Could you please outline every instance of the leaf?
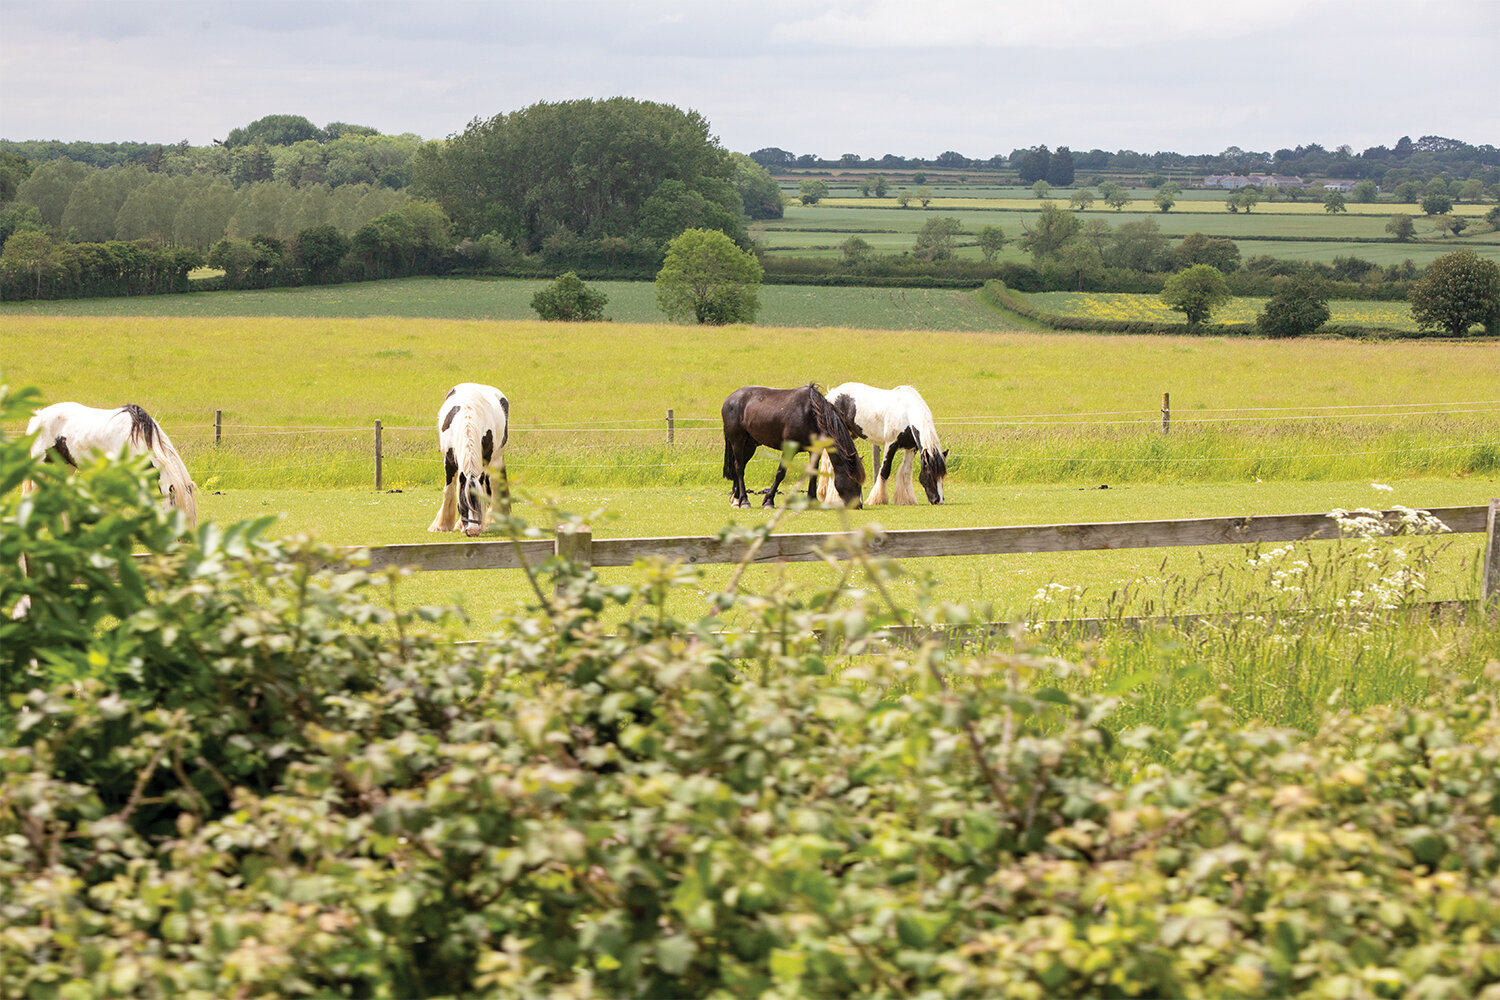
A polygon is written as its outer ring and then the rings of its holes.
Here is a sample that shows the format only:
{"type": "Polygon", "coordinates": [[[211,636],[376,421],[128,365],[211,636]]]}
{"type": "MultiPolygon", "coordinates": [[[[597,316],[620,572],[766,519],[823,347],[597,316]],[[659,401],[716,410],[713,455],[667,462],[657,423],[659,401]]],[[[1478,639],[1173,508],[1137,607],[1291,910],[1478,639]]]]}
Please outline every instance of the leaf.
{"type": "Polygon", "coordinates": [[[658,940],[656,948],[657,961],[662,970],[672,975],[681,975],[686,971],[697,950],[697,944],[687,935],[674,935],[658,940]]]}
{"type": "Polygon", "coordinates": [[[897,934],[904,945],[918,949],[930,947],[937,939],[950,921],[948,914],[913,911],[903,913],[896,918],[897,934]]]}
{"type": "Polygon", "coordinates": [[[386,910],[391,916],[401,919],[408,917],[416,910],[417,897],[414,891],[406,886],[400,886],[392,894],[386,902],[386,910]]]}

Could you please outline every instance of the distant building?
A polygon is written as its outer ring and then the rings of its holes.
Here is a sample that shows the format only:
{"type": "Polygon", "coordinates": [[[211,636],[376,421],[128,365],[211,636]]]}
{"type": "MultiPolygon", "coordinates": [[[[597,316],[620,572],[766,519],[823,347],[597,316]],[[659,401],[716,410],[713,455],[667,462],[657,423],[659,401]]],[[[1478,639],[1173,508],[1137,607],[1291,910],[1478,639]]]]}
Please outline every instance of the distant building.
{"type": "Polygon", "coordinates": [[[1228,175],[1211,175],[1203,179],[1204,188],[1214,188],[1233,189],[1253,185],[1264,188],[1303,188],[1307,186],[1300,177],[1283,175],[1265,174],[1241,175],[1232,174],[1228,175]]]}
{"type": "Polygon", "coordinates": [[[1352,191],[1353,183],[1346,181],[1329,181],[1322,185],[1323,189],[1330,191],[1348,192],[1352,191]]]}

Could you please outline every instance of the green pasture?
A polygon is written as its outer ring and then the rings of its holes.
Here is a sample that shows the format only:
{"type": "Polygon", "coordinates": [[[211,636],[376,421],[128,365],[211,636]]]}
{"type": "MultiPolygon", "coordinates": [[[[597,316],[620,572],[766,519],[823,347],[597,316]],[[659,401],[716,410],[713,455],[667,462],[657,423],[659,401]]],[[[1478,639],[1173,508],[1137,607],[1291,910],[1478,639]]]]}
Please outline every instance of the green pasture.
{"type": "MultiPolygon", "coordinates": [[[[740,385],[834,384],[849,380],[918,386],[937,417],[955,484],[1304,481],[1489,475],[1500,465],[1500,347],[1492,343],[1366,343],[1245,339],[779,327],[705,329],[661,324],[562,324],[385,316],[368,318],[8,316],[0,343],[0,371],[11,385],[37,385],[49,400],[140,403],[164,422],[204,489],[373,486],[375,420],[382,422],[383,483],[402,489],[434,485],[440,477],[432,425],[443,394],[457,381],[499,384],[512,399],[513,429],[506,459],[524,487],[721,485],[722,449],[718,415],[724,396],[740,385]],[[1172,433],[1159,430],[1162,393],[1172,394],[1172,433]],[[222,411],[222,441],[213,443],[215,411],[222,411]],[[668,410],[674,413],[674,443],[666,443],[668,410]]],[[[865,294],[934,301],[907,289],[865,294]]]]}
{"type": "MultiPolygon", "coordinates": [[[[1387,343],[786,327],[704,329],[655,323],[565,324],[404,316],[28,316],[10,310],[0,338],[0,371],[8,385],[39,385],[48,401],[138,402],[162,420],[198,482],[205,521],[277,514],[282,530],[345,545],[427,541],[441,480],[434,421],[446,388],[463,379],[493,382],[510,394],[514,424],[505,457],[522,517],[546,532],[558,510],[589,518],[600,536],[714,535],[729,521],[755,525],[769,514],[729,511],[717,411],[725,395],[738,385],[844,381],[917,385],[933,408],[951,463],[946,506],[799,512],[777,529],[808,532],[877,524],[890,529],[1116,520],[1484,503],[1500,488],[1500,349],[1490,343],[1387,343]],[[383,491],[373,489],[373,422],[383,421],[383,491]],[[1172,393],[1172,433],[1159,429],[1162,392],[1172,393]],[[213,444],[214,411],[223,410],[223,441],[213,444]],[[666,410],[674,410],[676,441],[666,444],[666,410]]],[[[980,617],[1000,619],[1238,608],[1241,597],[1203,589],[1249,557],[1242,549],[1214,548],[912,561],[893,596],[910,603],[929,586],[937,599],[977,604],[980,617]]],[[[530,585],[521,572],[420,574],[400,584],[405,603],[462,603],[478,629],[529,599],[530,585]]],[[[1405,550],[1430,569],[1432,597],[1473,595],[1478,542],[1467,536],[1405,550]]],[[[361,309],[452,309],[427,296],[443,288],[491,289],[506,282],[385,282],[361,309]]],[[[744,586],[808,595],[835,582],[840,571],[818,563],[754,568],[744,586]]],[[[688,618],[732,569],[706,566],[701,582],[673,589],[674,610],[688,618]]],[[[752,489],[769,485],[774,459],[764,451],[748,471],[752,489]]],[[[639,571],[605,570],[607,581],[639,571]]]]}
{"type": "MultiPolygon", "coordinates": [[[[1200,197],[1188,197],[1188,191],[1175,196],[1175,207],[1167,213],[1161,213],[1153,201],[1154,195],[1146,191],[1125,205],[1120,211],[1162,215],[1206,214],[1287,216],[1337,219],[1349,215],[1365,215],[1386,218],[1395,213],[1418,214],[1422,210],[1416,205],[1380,202],[1376,203],[1347,203],[1344,213],[1327,213],[1320,196],[1300,201],[1271,201],[1263,199],[1248,212],[1230,213],[1224,204],[1224,196],[1209,192],[1196,192],[1200,197]]],[[[975,210],[1009,212],[1034,210],[1047,199],[1066,206],[1074,190],[1057,188],[1051,191],[1045,200],[1034,196],[993,198],[966,196],[938,196],[936,191],[926,211],[975,210]]],[[[830,209],[902,210],[893,193],[884,198],[866,197],[821,199],[817,207],[830,209]]],[[[1486,203],[1459,203],[1452,206],[1452,214],[1473,218],[1481,217],[1494,206],[1486,203]]],[[[1086,213],[1118,214],[1116,209],[1103,203],[1095,190],[1095,200],[1086,213]]],[[[914,200],[905,212],[921,208],[914,200]]],[[[804,207],[788,205],[788,211],[804,207]]]]}
{"type": "MultiPolygon", "coordinates": [[[[0,303],[0,323],[25,316],[231,317],[403,317],[415,319],[535,320],[530,299],[549,281],[462,277],[397,279],[387,281],[237,292],[208,292],[169,296],[0,303]]],[[[1017,322],[984,306],[971,290],[885,289],[766,285],[761,288],[757,327],[856,327],[890,330],[1015,330],[1017,322]]],[[[671,325],[659,310],[652,282],[590,281],[589,286],[607,294],[606,316],[617,324],[671,325]]],[[[704,337],[717,337],[716,331],[699,331],[704,337]]]]}
{"type": "MultiPolygon", "coordinates": [[[[1111,320],[1185,325],[1182,314],[1172,311],[1158,295],[1118,293],[1083,293],[1051,292],[1028,294],[1020,297],[1049,313],[1056,315],[1111,320]]],[[[1328,303],[1331,323],[1365,325],[1393,329],[1414,331],[1418,329],[1407,302],[1333,300],[1328,303]]],[[[1256,297],[1237,297],[1213,312],[1212,322],[1230,324],[1252,324],[1269,299],[1256,297]]]]}
{"type": "MultiPolygon", "coordinates": [[[[1466,247],[1487,258],[1500,261],[1500,235],[1481,223],[1470,228],[1483,230],[1454,238],[1440,231],[1412,205],[1380,205],[1380,212],[1355,212],[1327,215],[1318,204],[1275,203],[1270,211],[1230,213],[1199,199],[1185,210],[1182,202],[1169,213],[1160,213],[1149,201],[1134,202],[1119,212],[1097,204],[1083,215],[1114,227],[1151,218],[1173,243],[1193,233],[1235,239],[1244,259],[1259,255],[1329,262],[1340,256],[1356,256],[1385,266],[1410,259],[1421,267],[1446,253],[1466,247]],[[1399,212],[1416,216],[1418,239],[1405,243],[1393,242],[1384,228],[1391,214],[1399,212]]],[[[789,205],[783,218],[755,224],[753,235],[775,256],[840,257],[839,245],[852,236],[859,236],[881,253],[900,253],[910,249],[918,231],[934,213],[958,219],[964,233],[973,235],[986,226],[1000,226],[1014,241],[1033,223],[1045,202],[1034,199],[935,199],[926,210],[915,203],[903,210],[891,199],[828,199],[815,206],[789,205]]],[[[1013,242],[1002,251],[1001,260],[1031,261],[1013,242]]],[[[960,247],[959,256],[979,259],[978,247],[960,247]]],[[[1466,215],[1480,216],[1489,206],[1468,204],[1466,215]]],[[[1066,206],[1065,197],[1052,202],[1066,206]]]]}

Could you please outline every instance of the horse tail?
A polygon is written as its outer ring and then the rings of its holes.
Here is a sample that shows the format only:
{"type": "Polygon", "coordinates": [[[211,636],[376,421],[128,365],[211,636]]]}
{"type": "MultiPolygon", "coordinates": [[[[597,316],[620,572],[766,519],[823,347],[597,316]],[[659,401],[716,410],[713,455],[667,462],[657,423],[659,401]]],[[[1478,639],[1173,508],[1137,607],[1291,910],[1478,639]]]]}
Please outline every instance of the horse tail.
{"type": "Polygon", "coordinates": [[[834,470],[832,460],[827,451],[824,451],[820,458],[818,470],[819,476],[817,487],[817,498],[822,503],[832,503],[837,496],[832,481],[834,470]]]}
{"type": "Polygon", "coordinates": [[[828,402],[821,392],[810,386],[815,419],[820,435],[832,439],[839,454],[849,462],[853,478],[862,486],[867,481],[862,458],[844,421],[828,402]]]}
{"type": "Polygon", "coordinates": [[[737,463],[729,435],[725,433],[723,477],[733,482],[737,477],[737,463]]]}
{"type": "Polygon", "coordinates": [[[132,404],[122,408],[132,419],[131,441],[143,442],[161,476],[161,482],[171,504],[183,513],[190,528],[196,528],[197,518],[196,488],[181,457],[161,427],[139,406],[132,404]]]}

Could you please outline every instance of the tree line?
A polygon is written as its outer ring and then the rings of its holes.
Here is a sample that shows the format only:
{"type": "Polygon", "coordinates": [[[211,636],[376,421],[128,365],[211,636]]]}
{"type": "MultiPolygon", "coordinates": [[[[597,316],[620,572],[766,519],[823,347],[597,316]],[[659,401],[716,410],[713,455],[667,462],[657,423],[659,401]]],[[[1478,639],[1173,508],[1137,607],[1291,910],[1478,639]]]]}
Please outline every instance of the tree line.
{"type": "Polygon", "coordinates": [[[1480,178],[1486,187],[1500,182],[1500,149],[1491,144],[1472,145],[1461,140],[1429,135],[1414,141],[1405,135],[1390,147],[1379,145],[1357,153],[1347,145],[1330,150],[1317,143],[1262,152],[1231,146],[1217,154],[1185,154],[1168,151],[1145,153],[1127,149],[1075,151],[1061,145],[1054,152],[1044,145],[1013,149],[1010,153],[974,158],[949,149],[931,158],[901,156],[888,153],[878,157],[865,157],[852,152],[826,158],[810,153],[797,154],[779,147],[765,147],[748,154],[757,162],[771,169],[907,170],[911,169],[986,170],[1024,173],[1026,183],[1047,177],[1048,170],[1132,174],[1161,172],[1174,174],[1279,173],[1350,179],[1372,179],[1383,186],[1408,180],[1425,181],[1438,176],[1454,179],[1480,178]]]}

